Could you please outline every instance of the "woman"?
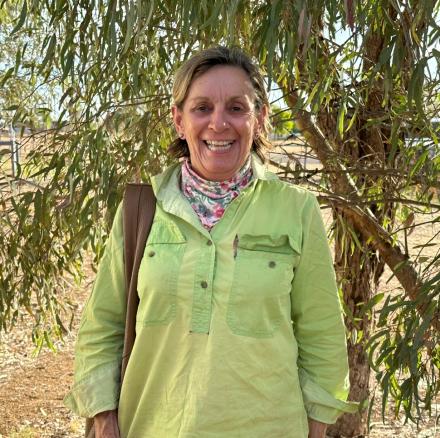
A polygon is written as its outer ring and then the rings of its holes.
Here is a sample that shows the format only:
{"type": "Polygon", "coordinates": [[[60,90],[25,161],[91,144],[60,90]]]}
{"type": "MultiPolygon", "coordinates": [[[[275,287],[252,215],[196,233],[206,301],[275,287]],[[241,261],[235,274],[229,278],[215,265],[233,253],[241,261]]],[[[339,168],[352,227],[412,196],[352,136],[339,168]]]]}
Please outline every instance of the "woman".
{"type": "Polygon", "coordinates": [[[124,330],[124,281],[123,274],[121,208],[117,214],[91,297],[84,312],[76,347],[75,384],[65,403],[81,416],[94,417],[98,437],[160,438],[219,437],[285,438],[324,437],[327,423],[333,423],[341,413],[356,410],[355,406],[344,401],[347,394],[347,368],[345,336],[332,263],[317,200],[309,192],[283,182],[266,170],[261,160],[264,146],[268,146],[268,100],[262,76],[249,57],[236,48],[216,47],[197,53],[177,71],[174,85],[172,115],[179,138],[170,145],[170,153],[182,160],[151,180],[158,204],[139,273],[138,290],[140,300],[136,326],[137,335],[122,387],[117,385],[124,330]]]}

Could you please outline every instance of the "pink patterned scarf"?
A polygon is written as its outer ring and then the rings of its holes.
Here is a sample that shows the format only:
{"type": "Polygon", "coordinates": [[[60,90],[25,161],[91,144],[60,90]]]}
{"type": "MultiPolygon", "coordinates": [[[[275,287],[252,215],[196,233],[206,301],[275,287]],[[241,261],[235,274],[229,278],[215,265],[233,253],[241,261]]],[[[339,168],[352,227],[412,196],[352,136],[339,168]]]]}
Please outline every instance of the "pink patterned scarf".
{"type": "Polygon", "coordinates": [[[182,190],[186,198],[187,198],[202,224],[207,230],[211,230],[214,225],[221,219],[227,207],[252,180],[253,175],[250,155],[249,158],[240,170],[233,177],[228,180],[219,182],[206,180],[197,175],[191,167],[188,157],[182,162],[182,190]]]}

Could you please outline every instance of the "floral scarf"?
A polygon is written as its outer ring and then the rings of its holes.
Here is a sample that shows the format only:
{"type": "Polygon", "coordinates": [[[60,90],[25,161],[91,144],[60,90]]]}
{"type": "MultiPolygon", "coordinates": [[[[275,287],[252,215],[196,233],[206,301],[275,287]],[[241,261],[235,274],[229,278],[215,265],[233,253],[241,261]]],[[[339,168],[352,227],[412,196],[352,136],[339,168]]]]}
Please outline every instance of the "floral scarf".
{"type": "Polygon", "coordinates": [[[209,230],[221,219],[229,203],[238,196],[243,189],[247,187],[252,180],[253,172],[252,174],[251,158],[249,157],[245,164],[233,177],[228,180],[219,182],[206,180],[197,175],[191,167],[188,158],[182,164],[182,191],[196,213],[203,226],[209,230]]]}

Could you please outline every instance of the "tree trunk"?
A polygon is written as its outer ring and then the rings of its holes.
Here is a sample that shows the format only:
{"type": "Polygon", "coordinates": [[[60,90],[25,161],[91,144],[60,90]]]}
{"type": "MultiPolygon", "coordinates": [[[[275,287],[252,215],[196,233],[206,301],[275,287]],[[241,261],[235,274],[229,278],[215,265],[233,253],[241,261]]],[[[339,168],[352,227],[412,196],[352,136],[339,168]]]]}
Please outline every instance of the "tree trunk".
{"type": "MultiPolygon", "coordinates": [[[[335,267],[338,279],[341,286],[345,303],[349,311],[345,319],[346,327],[351,335],[347,342],[350,372],[350,389],[349,400],[363,401],[369,397],[369,388],[370,368],[363,344],[370,334],[371,324],[371,318],[363,310],[363,305],[369,301],[375,294],[377,285],[374,279],[378,278],[376,271],[382,269],[382,265],[374,250],[366,243],[366,239],[357,234],[357,240],[363,247],[358,247],[351,234],[347,231],[346,227],[354,228],[352,221],[336,208],[335,213],[336,222],[335,255],[335,267]]],[[[334,437],[357,437],[364,436],[366,432],[366,412],[353,414],[346,414],[339,418],[336,424],[328,428],[328,435],[334,437]]]]}
{"type": "MultiPolygon", "coordinates": [[[[348,341],[348,349],[350,372],[350,386],[349,400],[361,400],[367,398],[369,394],[368,389],[369,385],[370,369],[367,358],[362,345],[353,343],[348,341]]],[[[345,414],[338,419],[336,423],[328,428],[327,435],[331,437],[364,437],[366,432],[366,424],[364,416],[357,413],[353,414],[345,414]]]]}

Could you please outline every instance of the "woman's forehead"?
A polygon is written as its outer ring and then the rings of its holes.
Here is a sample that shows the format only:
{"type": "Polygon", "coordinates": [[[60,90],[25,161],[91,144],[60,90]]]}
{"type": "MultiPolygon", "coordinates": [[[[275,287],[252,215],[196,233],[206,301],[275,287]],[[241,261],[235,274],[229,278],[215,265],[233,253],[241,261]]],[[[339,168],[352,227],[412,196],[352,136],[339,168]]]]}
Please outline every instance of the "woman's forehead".
{"type": "Polygon", "coordinates": [[[236,66],[220,65],[211,68],[207,71],[193,80],[189,88],[187,98],[188,100],[211,99],[228,99],[228,100],[241,98],[255,100],[255,92],[248,74],[241,68],[236,66]]]}

